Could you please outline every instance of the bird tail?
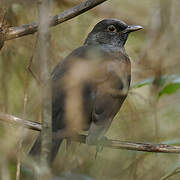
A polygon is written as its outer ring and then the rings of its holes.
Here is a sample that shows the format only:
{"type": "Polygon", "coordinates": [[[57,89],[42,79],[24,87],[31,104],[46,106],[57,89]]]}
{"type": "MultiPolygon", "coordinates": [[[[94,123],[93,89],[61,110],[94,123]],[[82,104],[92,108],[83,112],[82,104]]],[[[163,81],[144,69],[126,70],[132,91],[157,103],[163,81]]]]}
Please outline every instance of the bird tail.
{"type": "Polygon", "coordinates": [[[41,135],[40,133],[34,144],[29,153],[29,155],[33,156],[31,157],[36,157],[36,158],[40,157],[41,145],[41,135]]]}
{"type": "MultiPolygon", "coordinates": [[[[40,160],[41,144],[41,135],[40,133],[36,141],[31,149],[29,153],[29,155],[33,157],[37,160],[39,161],[40,160]]],[[[50,164],[52,164],[58,152],[60,146],[63,140],[64,139],[60,139],[54,138],[52,140],[52,144],[50,158],[49,158],[50,160],[50,164]]]]}
{"type": "Polygon", "coordinates": [[[58,138],[54,139],[53,137],[52,144],[51,153],[51,157],[50,161],[52,164],[57,154],[61,144],[63,140],[64,139],[56,139],[58,138]]]}

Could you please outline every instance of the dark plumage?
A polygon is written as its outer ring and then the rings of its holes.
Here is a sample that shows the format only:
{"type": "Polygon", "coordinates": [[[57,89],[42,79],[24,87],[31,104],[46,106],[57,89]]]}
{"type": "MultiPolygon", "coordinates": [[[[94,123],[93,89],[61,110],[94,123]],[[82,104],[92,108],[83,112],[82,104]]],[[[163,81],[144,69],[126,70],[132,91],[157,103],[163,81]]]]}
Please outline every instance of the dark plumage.
{"type": "MultiPolygon", "coordinates": [[[[52,123],[53,133],[58,133],[63,138],[59,139],[54,136],[51,155],[51,163],[56,156],[60,145],[64,137],[73,135],[81,130],[88,130],[87,144],[90,144],[102,138],[110,126],[113,119],[119,110],[125,99],[128,93],[131,77],[131,67],[129,58],[124,49],[124,45],[130,32],[142,29],[142,26],[129,26],[125,23],[116,19],[105,19],[98,23],[89,34],[85,41],[84,45],[76,49],[62,61],[57,65],[52,73],[52,123]]],[[[40,135],[30,152],[31,155],[36,156],[40,154],[40,135]]]]}

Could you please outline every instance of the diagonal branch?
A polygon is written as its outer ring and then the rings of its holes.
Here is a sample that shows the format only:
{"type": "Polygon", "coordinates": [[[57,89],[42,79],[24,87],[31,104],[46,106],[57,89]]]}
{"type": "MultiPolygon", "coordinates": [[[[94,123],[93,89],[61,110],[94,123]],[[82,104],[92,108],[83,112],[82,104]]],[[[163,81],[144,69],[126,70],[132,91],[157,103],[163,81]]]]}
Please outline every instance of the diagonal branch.
{"type": "Polygon", "coordinates": [[[42,128],[40,123],[35,122],[31,121],[28,121],[15,116],[3,113],[0,112],[0,120],[3,121],[13,124],[23,126],[29,129],[35,130],[37,131],[41,131],[42,128]]]}
{"type": "MultiPolygon", "coordinates": [[[[115,149],[122,149],[138,151],[150,152],[163,153],[180,153],[180,146],[173,146],[165,144],[158,144],[144,143],[140,143],[124,141],[109,139],[99,143],[105,147],[107,147],[115,149]]],[[[33,130],[40,131],[41,131],[42,127],[40,123],[38,123],[22,119],[12,115],[5,114],[0,112],[0,120],[13,124],[20,125],[33,130]]],[[[79,135],[79,136],[71,138],[71,140],[78,142],[85,143],[86,143],[86,135],[79,135]]],[[[95,145],[97,144],[93,144],[91,145],[95,145]]]]}
{"type": "MultiPolygon", "coordinates": [[[[50,22],[50,26],[55,26],[59,24],[75,17],[85,12],[102,3],[108,0],[86,0],[84,1],[78,5],[75,6],[70,9],[67,10],[53,17],[51,17],[50,22]]],[[[5,39],[5,40],[9,40],[17,38],[37,32],[38,28],[38,22],[32,22],[34,23],[23,25],[24,26],[14,27],[9,27],[6,32],[5,39]]]]}
{"type": "Polygon", "coordinates": [[[180,167],[176,167],[175,169],[161,178],[160,180],[165,180],[175,175],[180,173],[180,167]]]}

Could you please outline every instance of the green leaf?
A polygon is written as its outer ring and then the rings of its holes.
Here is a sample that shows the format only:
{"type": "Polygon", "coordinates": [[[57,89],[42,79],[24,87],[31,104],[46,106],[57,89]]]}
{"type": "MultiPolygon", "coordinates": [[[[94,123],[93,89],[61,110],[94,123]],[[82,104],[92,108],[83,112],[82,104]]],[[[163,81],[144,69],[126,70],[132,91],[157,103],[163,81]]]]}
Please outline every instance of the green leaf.
{"type": "Polygon", "coordinates": [[[179,90],[180,88],[180,82],[175,81],[175,83],[171,83],[167,85],[160,91],[159,96],[159,97],[163,95],[164,94],[172,94],[179,90]]]}

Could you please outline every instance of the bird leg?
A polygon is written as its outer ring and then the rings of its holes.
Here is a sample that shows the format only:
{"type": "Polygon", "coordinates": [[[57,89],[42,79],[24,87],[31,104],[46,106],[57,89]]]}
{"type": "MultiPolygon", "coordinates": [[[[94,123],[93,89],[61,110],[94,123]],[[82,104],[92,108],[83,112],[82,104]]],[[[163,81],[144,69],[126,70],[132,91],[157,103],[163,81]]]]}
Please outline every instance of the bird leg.
{"type": "Polygon", "coordinates": [[[89,145],[94,144],[96,145],[96,152],[95,159],[97,156],[98,152],[102,152],[103,148],[103,141],[104,143],[107,139],[108,138],[104,136],[109,127],[110,126],[105,126],[105,124],[104,123],[100,124],[95,124],[97,123],[92,122],[89,130],[88,135],[86,139],[86,143],[89,145]]]}
{"type": "Polygon", "coordinates": [[[104,142],[105,142],[109,139],[105,136],[104,135],[101,139],[96,142],[96,149],[95,160],[97,157],[98,153],[103,151],[103,149],[104,145],[103,147],[104,142]]]}

